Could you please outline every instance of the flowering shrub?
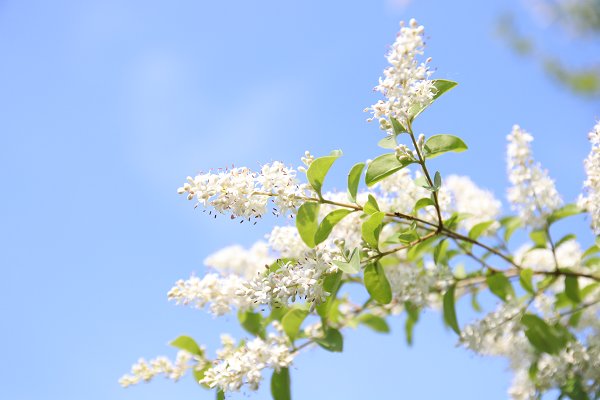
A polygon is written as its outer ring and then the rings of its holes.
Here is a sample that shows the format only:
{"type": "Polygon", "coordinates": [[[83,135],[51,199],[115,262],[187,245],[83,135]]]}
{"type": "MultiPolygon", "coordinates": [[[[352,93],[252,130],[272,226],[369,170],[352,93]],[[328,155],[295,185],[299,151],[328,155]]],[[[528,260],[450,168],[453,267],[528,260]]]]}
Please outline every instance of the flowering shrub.
{"type": "Polygon", "coordinates": [[[427,161],[448,152],[462,152],[468,147],[460,138],[451,135],[415,136],[412,126],[415,119],[438,98],[457,84],[447,80],[432,80],[428,60],[422,63],[424,28],[412,20],[400,32],[387,57],[390,64],[376,88],[385,98],[367,109],[385,133],[379,144],[386,152],[370,161],[355,164],[348,174],[347,192],[324,192],[324,179],[341,154],[340,150],[316,159],[308,151],[302,159],[303,166],[295,169],[278,162],[264,165],[259,171],[237,168],[190,176],[178,192],[207,210],[254,223],[269,212],[293,217],[295,225],[276,226],[266,238],[247,249],[237,246],[226,247],[204,261],[212,271],[204,276],[178,281],[168,294],[169,300],[209,311],[216,316],[237,312],[240,324],[252,337],[238,341],[222,334],[222,346],[212,358],[194,339],[183,335],[170,343],[180,350],[174,363],[163,357],[147,362],[141,358],[119,382],[126,387],[162,374],[176,381],[188,371],[200,385],[216,391],[218,399],[233,391],[258,389],[266,372],[271,372],[271,390],[274,400],[291,399],[289,365],[308,347],[317,346],[336,353],[343,350],[343,330],[363,324],[382,334],[389,331],[387,320],[405,311],[407,340],[411,344],[413,328],[425,308],[442,308],[444,322],[456,332],[460,345],[479,354],[507,357],[515,374],[509,395],[515,399],[536,399],[549,390],[559,390],[561,398],[585,399],[600,398],[600,254],[600,241],[584,250],[572,234],[556,239],[552,228],[555,221],[588,212],[593,233],[600,234],[600,122],[589,135],[593,150],[584,163],[588,178],[578,202],[565,205],[547,171],[534,161],[530,147],[533,137],[515,124],[508,138],[508,199],[515,215],[502,217],[500,201],[466,177],[430,172],[427,161]],[[471,296],[473,307],[478,311],[477,293],[487,290],[498,298],[498,307],[472,323],[460,326],[454,303],[463,296],[471,296]],[[362,285],[369,300],[357,305],[341,288],[351,284],[362,285]],[[509,242],[518,229],[529,232],[529,239],[520,246],[509,242]],[[468,271],[458,265],[467,258],[472,264],[468,271]]]}

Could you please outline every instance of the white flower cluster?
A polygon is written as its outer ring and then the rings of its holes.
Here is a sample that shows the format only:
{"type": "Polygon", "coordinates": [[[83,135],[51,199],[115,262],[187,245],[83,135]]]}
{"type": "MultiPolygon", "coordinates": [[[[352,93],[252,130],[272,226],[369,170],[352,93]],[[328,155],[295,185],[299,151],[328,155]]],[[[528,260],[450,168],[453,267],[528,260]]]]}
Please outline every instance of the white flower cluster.
{"type": "Polygon", "coordinates": [[[429,79],[431,72],[427,65],[429,59],[421,64],[417,58],[423,54],[424,46],[424,27],[420,25],[412,18],[407,27],[402,22],[400,31],[386,58],[391,65],[384,70],[384,78],[380,78],[379,85],[374,88],[386,97],[386,101],[381,100],[369,108],[373,115],[369,120],[378,119],[383,129],[391,132],[390,116],[405,125],[410,118],[411,108],[428,104],[432,99],[435,93],[433,82],[429,79]]]}
{"type": "Polygon", "coordinates": [[[252,171],[245,167],[222,170],[217,173],[206,173],[200,174],[193,178],[188,176],[186,183],[178,189],[178,194],[186,194],[189,200],[196,198],[199,204],[205,207],[212,206],[217,213],[229,213],[232,218],[259,218],[266,214],[269,198],[272,199],[277,214],[293,213],[302,202],[301,198],[307,195],[308,186],[299,182],[296,177],[296,170],[287,167],[280,162],[275,162],[264,165],[258,173],[252,171]]]}
{"type": "Polygon", "coordinates": [[[521,218],[523,222],[535,228],[541,227],[545,221],[545,217],[562,205],[562,201],[556,189],[553,181],[539,163],[535,163],[533,159],[530,144],[534,138],[515,124],[511,133],[507,137],[508,141],[507,154],[507,165],[509,180],[512,185],[508,191],[508,199],[521,218]]]}
{"type": "Polygon", "coordinates": [[[269,246],[266,242],[259,241],[248,250],[239,245],[228,246],[212,254],[203,261],[205,265],[217,271],[222,275],[234,274],[249,280],[258,274],[264,272],[265,267],[273,263],[275,259],[269,253],[269,246]]]}
{"type": "Polygon", "coordinates": [[[305,257],[297,262],[281,261],[279,267],[275,270],[244,283],[243,287],[236,293],[251,303],[275,306],[295,301],[299,297],[311,304],[311,309],[324,301],[329,294],[323,287],[323,280],[328,273],[336,272],[337,268],[331,264],[331,257],[327,251],[321,251],[317,249],[306,253],[305,257]]]}
{"type": "Polygon", "coordinates": [[[276,371],[289,366],[292,362],[294,357],[289,340],[279,323],[274,322],[275,333],[269,333],[266,339],[256,338],[240,346],[236,346],[235,342],[229,335],[222,335],[221,339],[223,347],[217,353],[218,359],[213,366],[206,371],[201,383],[205,384],[212,388],[217,387],[226,392],[239,391],[245,383],[252,390],[257,390],[262,378],[262,369],[270,368],[276,371]]]}
{"type": "Polygon", "coordinates": [[[569,240],[560,244],[556,249],[556,261],[551,248],[534,248],[530,245],[524,245],[515,252],[515,262],[519,265],[525,268],[529,268],[535,271],[553,271],[556,267],[556,262],[558,262],[560,268],[574,268],[578,267],[583,253],[580,244],[575,240],[569,240]]]}
{"type": "Polygon", "coordinates": [[[167,378],[176,381],[180,379],[185,374],[187,370],[194,366],[189,362],[196,359],[196,366],[200,365],[203,361],[194,357],[189,353],[185,351],[179,351],[174,362],[163,356],[150,360],[149,362],[142,358],[138,360],[138,362],[132,366],[130,374],[127,374],[120,378],[119,383],[121,386],[126,387],[139,383],[143,381],[148,382],[158,375],[163,375],[167,378]]]}
{"type": "Polygon", "coordinates": [[[589,140],[592,146],[591,151],[584,162],[585,169],[587,176],[584,186],[587,196],[581,196],[579,200],[579,205],[590,213],[592,219],[591,223],[593,231],[597,234],[600,234],[600,122],[598,122],[589,134],[589,140]]]}
{"type": "Polygon", "coordinates": [[[176,302],[176,304],[191,305],[197,308],[202,308],[208,305],[210,311],[213,315],[218,316],[230,313],[235,309],[242,310],[252,309],[253,305],[247,298],[237,295],[247,281],[239,276],[233,274],[226,276],[221,276],[215,273],[210,273],[201,278],[193,276],[186,280],[178,280],[175,285],[168,293],[168,299],[176,302]]]}
{"type": "Polygon", "coordinates": [[[428,262],[422,268],[412,263],[400,262],[396,264],[387,266],[383,269],[390,284],[395,301],[403,305],[407,301],[420,308],[432,307],[439,300],[439,291],[444,289],[448,286],[452,279],[451,270],[444,268],[439,268],[435,264],[428,262]]]}

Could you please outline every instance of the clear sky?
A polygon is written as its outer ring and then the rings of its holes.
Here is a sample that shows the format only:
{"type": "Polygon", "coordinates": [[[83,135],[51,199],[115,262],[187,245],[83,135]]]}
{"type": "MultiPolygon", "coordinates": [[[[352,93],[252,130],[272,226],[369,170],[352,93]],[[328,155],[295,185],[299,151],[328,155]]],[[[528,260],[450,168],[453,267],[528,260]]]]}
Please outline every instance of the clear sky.
{"type": "MultiPolygon", "coordinates": [[[[400,20],[415,16],[427,29],[436,77],[457,80],[461,85],[421,116],[415,128],[428,134],[449,133],[460,135],[471,146],[468,152],[434,160],[442,173],[470,174],[474,180],[503,198],[506,184],[504,160],[505,137],[515,122],[535,134],[534,150],[569,201],[578,196],[583,178],[582,160],[588,152],[586,134],[600,115],[598,104],[576,98],[551,83],[535,64],[518,59],[494,34],[494,23],[501,11],[523,12],[520,1],[417,0],[406,6],[397,1],[149,1],[27,1],[0,0],[0,274],[0,398],[13,400],[70,399],[213,399],[214,393],[201,390],[189,377],[176,384],[163,380],[122,390],[116,381],[140,356],[175,355],[166,343],[180,334],[189,333],[213,351],[223,330],[241,336],[234,320],[215,319],[202,312],[168,304],[165,294],[176,280],[202,271],[205,255],[232,243],[250,244],[270,230],[271,220],[253,226],[208,217],[174,192],[187,175],[230,164],[251,166],[277,159],[296,166],[306,148],[318,156],[340,147],[345,153],[327,185],[344,188],[343,178],[352,163],[379,155],[377,126],[366,123],[363,108],[377,101],[372,89],[385,65],[384,53],[394,38],[400,20]]],[[[504,399],[510,377],[502,360],[483,359],[455,347],[456,336],[443,328],[438,312],[429,312],[416,328],[416,346],[406,348],[401,319],[392,323],[394,334],[385,337],[360,328],[347,334],[343,355],[312,350],[299,357],[291,374],[294,399],[504,399]]],[[[253,398],[268,398],[265,391],[253,398]]],[[[569,49],[568,41],[556,44],[569,49]]]]}

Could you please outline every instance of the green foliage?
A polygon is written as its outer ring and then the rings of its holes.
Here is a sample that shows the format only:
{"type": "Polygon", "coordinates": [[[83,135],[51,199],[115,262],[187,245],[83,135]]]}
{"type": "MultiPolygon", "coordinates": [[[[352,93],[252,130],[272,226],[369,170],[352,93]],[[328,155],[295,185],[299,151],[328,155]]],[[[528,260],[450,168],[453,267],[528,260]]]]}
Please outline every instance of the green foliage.
{"type": "Polygon", "coordinates": [[[495,224],[495,221],[487,221],[476,224],[472,227],[469,232],[468,235],[470,238],[476,240],[490,228],[491,226],[495,224]]]}
{"type": "Polygon", "coordinates": [[[382,228],[384,216],[386,215],[382,212],[376,212],[370,215],[368,219],[364,221],[361,228],[362,236],[363,240],[373,248],[377,250],[378,246],[379,236],[382,228]]]}
{"type": "Polygon", "coordinates": [[[271,378],[271,392],[273,400],[291,400],[291,386],[289,370],[288,368],[282,368],[278,371],[274,371],[271,378]]]}
{"type": "Polygon", "coordinates": [[[348,197],[351,202],[356,203],[356,198],[360,181],[361,176],[364,168],[366,164],[362,162],[354,165],[351,169],[348,175],[348,197]]]}
{"type": "Polygon", "coordinates": [[[455,293],[456,287],[455,285],[451,285],[446,292],[443,297],[443,314],[445,323],[453,329],[456,333],[460,335],[460,329],[458,324],[456,311],[455,306],[455,293]]]}
{"type": "Polygon", "coordinates": [[[530,269],[521,269],[519,277],[519,281],[524,290],[525,290],[531,294],[535,294],[535,290],[533,282],[533,271],[530,269]]]}
{"type": "Polygon", "coordinates": [[[306,202],[299,207],[296,218],[296,226],[300,236],[306,245],[311,248],[316,247],[315,236],[319,226],[318,218],[320,205],[319,203],[313,202],[306,202]]]}
{"type": "Polygon", "coordinates": [[[341,221],[344,217],[353,212],[353,210],[345,209],[338,209],[329,213],[321,222],[318,227],[314,237],[314,243],[317,245],[321,243],[327,239],[331,233],[336,224],[341,221]]]}
{"type": "Polygon", "coordinates": [[[329,351],[334,352],[343,352],[343,337],[339,330],[329,327],[326,328],[324,337],[317,339],[317,343],[323,348],[329,351]]]}
{"type": "Polygon", "coordinates": [[[321,198],[321,192],[323,183],[327,173],[333,164],[343,153],[339,150],[335,150],[328,156],[317,158],[313,160],[308,169],[306,173],[307,175],[307,179],[313,188],[321,198]]]}
{"type": "Polygon", "coordinates": [[[198,345],[194,339],[188,336],[183,335],[178,337],[169,343],[172,346],[182,350],[186,351],[191,354],[201,356],[199,357],[204,357],[204,353],[198,345]]]}
{"type": "Polygon", "coordinates": [[[367,264],[364,270],[364,283],[366,288],[372,299],[382,304],[387,304],[391,302],[392,298],[392,291],[388,280],[384,272],[383,268],[379,262],[367,264]]]}
{"type": "Polygon", "coordinates": [[[300,330],[301,325],[309,313],[308,310],[303,309],[299,308],[293,308],[286,313],[281,322],[284,330],[287,335],[292,341],[295,340],[300,330]]]}
{"type": "Polygon", "coordinates": [[[360,252],[358,248],[355,248],[352,252],[350,257],[348,261],[344,262],[336,260],[333,261],[334,264],[344,272],[351,274],[357,274],[360,270],[360,252]]]}
{"type": "Polygon", "coordinates": [[[429,158],[433,158],[438,156],[447,152],[462,152],[468,149],[467,145],[465,144],[463,140],[456,136],[445,134],[436,135],[429,137],[425,143],[424,149],[425,151],[424,157],[429,158]]]}
{"type": "Polygon", "coordinates": [[[363,314],[358,317],[358,322],[372,329],[376,332],[383,333],[390,333],[390,328],[387,322],[384,318],[371,314],[363,314]]]}
{"type": "Polygon", "coordinates": [[[560,220],[571,216],[580,214],[585,211],[579,207],[575,204],[568,204],[553,212],[547,219],[549,225],[555,222],[560,220]]]}
{"type": "Polygon", "coordinates": [[[513,288],[509,280],[503,273],[499,272],[493,272],[486,277],[486,281],[490,291],[504,301],[508,300],[515,297],[515,293],[513,288]]]}
{"type": "Polygon", "coordinates": [[[363,210],[365,213],[370,215],[380,211],[379,205],[378,204],[374,196],[370,194],[369,193],[367,202],[363,205],[363,210]]]}
{"type": "Polygon", "coordinates": [[[525,334],[529,341],[538,351],[550,354],[556,354],[565,347],[568,341],[571,340],[571,336],[567,329],[560,324],[550,325],[541,318],[534,314],[527,313],[521,317],[521,322],[525,327],[525,334]]]}
{"type": "Polygon", "coordinates": [[[565,276],[565,294],[572,302],[577,304],[581,302],[581,297],[578,278],[575,276],[565,276]]]}
{"type": "Polygon", "coordinates": [[[365,182],[367,186],[371,186],[414,162],[414,161],[405,159],[399,160],[394,153],[389,153],[377,157],[368,164],[366,173],[365,182]]]}
{"type": "Polygon", "coordinates": [[[499,220],[501,226],[505,229],[503,239],[508,242],[512,236],[514,232],[522,226],[522,222],[519,217],[514,216],[509,217],[505,217],[499,220]]]}
{"type": "Polygon", "coordinates": [[[455,87],[458,83],[448,80],[438,79],[433,81],[433,85],[435,88],[435,93],[431,102],[427,104],[423,105],[416,105],[412,107],[410,111],[411,119],[415,118],[423,111],[428,107],[438,98],[443,94],[455,87]]]}
{"type": "Polygon", "coordinates": [[[259,313],[248,311],[245,312],[241,311],[238,314],[238,318],[241,325],[246,331],[256,336],[263,338],[265,337],[264,322],[263,316],[259,313]]]}
{"type": "Polygon", "coordinates": [[[338,272],[327,275],[324,280],[323,285],[324,290],[331,294],[324,303],[321,304],[316,307],[318,315],[323,318],[327,318],[342,282],[342,271],[336,271],[338,272]]]}

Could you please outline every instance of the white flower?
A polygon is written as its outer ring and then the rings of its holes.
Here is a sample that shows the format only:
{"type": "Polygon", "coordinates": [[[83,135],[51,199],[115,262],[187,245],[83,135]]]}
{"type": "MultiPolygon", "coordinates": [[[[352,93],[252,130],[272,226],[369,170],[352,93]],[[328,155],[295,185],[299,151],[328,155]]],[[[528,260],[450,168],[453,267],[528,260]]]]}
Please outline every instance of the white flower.
{"type": "Polygon", "coordinates": [[[271,197],[275,208],[274,214],[281,214],[294,213],[297,208],[303,202],[302,198],[306,196],[308,188],[306,184],[300,184],[296,177],[296,170],[286,167],[280,162],[274,162],[264,165],[258,173],[252,171],[245,167],[228,169],[214,173],[208,173],[200,174],[193,178],[188,176],[186,183],[178,189],[178,193],[187,194],[189,200],[196,198],[201,205],[205,207],[212,206],[216,212],[230,214],[232,218],[259,218],[267,213],[268,201],[271,197]]]}
{"type": "Polygon", "coordinates": [[[212,254],[203,261],[205,265],[214,269],[224,276],[230,273],[235,274],[246,279],[250,279],[265,271],[265,267],[273,263],[274,259],[269,253],[269,246],[264,242],[259,241],[248,250],[239,245],[228,246],[212,254]]]}
{"type": "Polygon", "coordinates": [[[292,226],[275,226],[271,232],[267,236],[269,244],[272,250],[278,253],[281,258],[291,258],[296,259],[302,257],[305,252],[309,250],[308,246],[303,241],[300,236],[296,227],[292,226]]]}
{"type": "Polygon", "coordinates": [[[161,356],[147,362],[144,358],[140,358],[137,363],[132,366],[130,374],[127,374],[120,378],[119,384],[124,387],[136,384],[142,381],[148,382],[158,375],[163,375],[167,378],[176,381],[182,377],[188,369],[194,367],[189,361],[196,360],[196,367],[203,364],[203,360],[193,356],[189,353],[185,351],[178,351],[175,362],[170,361],[167,357],[161,356]]]}
{"type": "Polygon", "coordinates": [[[447,287],[452,278],[451,272],[447,269],[443,268],[439,268],[432,263],[428,263],[422,268],[413,263],[399,262],[396,264],[387,266],[383,269],[390,284],[394,298],[398,303],[403,304],[407,301],[420,308],[430,307],[439,297],[437,294],[439,290],[447,287]]]}
{"type": "Polygon", "coordinates": [[[201,279],[195,276],[190,277],[188,280],[178,280],[175,285],[168,293],[168,299],[176,302],[176,304],[191,305],[197,308],[202,308],[208,304],[211,313],[216,316],[223,315],[229,313],[235,309],[242,310],[252,309],[253,305],[248,299],[237,294],[244,286],[246,280],[236,275],[232,274],[224,277],[214,273],[209,273],[201,279]]]}
{"type": "Polygon", "coordinates": [[[292,362],[294,357],[289,340],[278,323],[274,322],[275,333],[269,333],[267,339],[256,338],[236,348],[232,339],[228,336],[222,336],[223,348],[217,352],[219,358],[211,368],[207,370],[201,382],[211,387],[217,387],[226,392],[239,391],[245,383],[252,390],[257,390],[262,379],[262,369],[269,368],[278,371],[282,368],[288,367],[292,362]]]}
{"type": "Polygon", "coordinates": [[[511,133],[507,137],[508,141],[507,156],[507,166],[509,178],[512,185],[508,191],[508,198],[513,207],[519,214],[523,222],[535,228],[540,228],[545,222],[547,216],[562,205],[562,201],[556,189],[553,181],[548,175],[547,171],[542,168],[539,163],[534,162],[530,146],[533,137],[515,124],[511,133]]]}
{"type": "Polygon", "coordinates": [[[370,110],[374,116],[368,120],[379,119],[381,127],[391,133],[390,117],[397,119],[400,123],[406,126],[410,116],[411,107],[425,105],[431,101],[435,93],[435,88],[429,78],[431,74],[427,64],[430,60],[420,63],[417,58],[423,54],[424,46],[424,27],[420,25],[412,18],[407,27],[402,22],[400,31],[386,58],[391,65],[384,70],[384,78],[380,78],[375,90],[385,95],[386,101],[380,100],[365,111],[370,110]]]}
{"type": "Polygon", "coordinates": [[[589,138],[592,148],[584,163],[587,178],[584,184],[584,189],[587,196],[582,195],[579,200],[579,205],[590,213],[592,221],[591,220],[592,229],[596,234],[600,234],[600,122],[598,122],[589,134],[589,138]]]}
{"type": "MultiPolygon", "coordinates": [[[[450,210],[469,215],[469,217],[461,221],[459,226],[468,231],[475,225],[482,222],[491,221],[495,221],[500,214],[501,210],[501,203],[494,196],[491,192],[480,188],[467,177],[462,176],[450,175],[444,179],[443,186],[451,193],[452,202],[449,206],[450,210]]],[[[500,226],[496,221],[487,231],[492,232],[500,226]]]]}
{"type": "Polygon", "coordinates": [[[248,302],[273,306],[294,302],[298,298],[302,298],[313,307],[323,302],[329,294],[323,287],[323,280],[327,274],[338,269],[330,264],[330,255],[326,252],[318,249],[305,253],[305,257],[297,262],[281,261],[278,269],[269,272],[263,276],[259,276],[248,282],[244,282],[244,287],[237,292],[239,296],[245,298],[248,302]]]}

